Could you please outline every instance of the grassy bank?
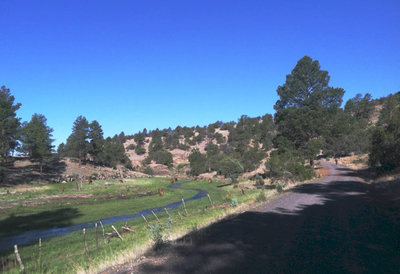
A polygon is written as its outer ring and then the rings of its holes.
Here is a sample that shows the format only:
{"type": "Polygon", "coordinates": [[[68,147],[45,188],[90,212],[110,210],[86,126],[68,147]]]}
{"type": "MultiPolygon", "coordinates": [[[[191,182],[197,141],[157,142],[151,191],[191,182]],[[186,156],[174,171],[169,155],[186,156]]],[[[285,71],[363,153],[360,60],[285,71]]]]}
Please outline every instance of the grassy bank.
{"type": "MultiPolygon", "coordinates": [[[[184,188],[194,188],[206,190],[209,194],[214,203],[215,207],[211,208],[207,197],[198,200],[187,202],[188,217],[182,207],[169,211],[171,217],[168,221],[167,212],[157,213],[160,223],[151,215],[147,217],[150,227],[141,218],[128,221],[127,225],[135,232],[122,233],[123,241],[117,237],[111,238],[104,243],[100,226],[97,230],[97,246],[96,242],[96,231],[92,226],[86,229],[86,243],[88,252],[85,251],[82,231],[77,231],[67,235],[43,240],[40,254],[37,242],[23,246],[19,246],[19,251],[27,272],[75,272],[79,270],[90,271],[118,262],[127,258],[134,258],[152,245],[157,235],[162,236],[164,240],[171,240],[175,238],[223,217],[238,208],[255,200],[260,190],[246,190],[244,196],[239,188],[228,187],[218,188],[216,182],[210,184],[204,181],[192,182],[183,185],[183,189],[167,189],[168,182],[167,178],[153,178],[149,179],[134,179],[121,183],[117,182],[95,181],[92,185],[85,184],[82,190],[78,192],[76,183],[41,185],[8,189],[9,195],[6,189],[1,189],[0,238],[33,229],[41,229],[53,227],[58,227],[90,221],[100,220],[109,217],[136,213],[144,209],[158,207],[194,195],[196,191],[184,188]],[[157,191],[161,187],[164,191],[164,196],[159,196],[157,191]],[[61,192],[60,186],[64,186],[64,192],[61,192]]],[[[18,272],[12,248],[1,253],[2,260],[0,267],[3,272],[18,272]]],[[[113,224],[120,233],[125,222],[117,222],[113,224]]],[[[113,232],[111,225],[105,225],[105,232],[113,232]]]]}

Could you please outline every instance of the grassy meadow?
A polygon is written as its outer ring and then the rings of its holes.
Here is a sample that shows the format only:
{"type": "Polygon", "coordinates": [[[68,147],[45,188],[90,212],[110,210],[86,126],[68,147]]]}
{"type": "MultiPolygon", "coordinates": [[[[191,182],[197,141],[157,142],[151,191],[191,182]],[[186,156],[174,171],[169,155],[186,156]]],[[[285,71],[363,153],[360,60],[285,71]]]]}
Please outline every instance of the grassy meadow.
{"type": "MultiPolygon", "coordinates": [[[[158,221],[154,215],[146,215],[149,225],[141,218],[129,220],[126,224],[133,232],[122,233],[122,227],[126,222],[116,222],[112,224],[121,233],[123,240],[116,237],[110,238],[104,243],[100,224],[97,230],[97,245],[96,241],[96,231],[93,226],[86,228],[86,237],[87,252],[84,244],[82,231],[78,231],[62,236],[42,240],[41,249],[39,253],[38,241],[25,245],[18,246],[19,252],[27,273],[50,272],[65,272],[70,273],[82,271],[93,272],[108,265],[141,255],[158,240],[166,241],[175,239],[212,222],[255,200],[261,190],[246,190],[244,195],[239,187],[230,186],[218,188],[218,180],[210,184],[205,181],[191,181],[182,185],[182,189],[166,188],[170,183],[168,178],[156,177],[147,179],[143,178],[129,179],[122,183],[115,181],[94,181],[91,185],[84,181],[82,189],[78,190],[80,183],[55,184],[38,184],[0,189],[0,238],[32,230],[60,227],[100,220],[110,217],[137,213],[144,209],[160,207],[192,196],[198,192],[190,188],[202,189],[208,192],[215,206],[211,208],[207,197],[185,203],[189,214],[186,216],[182,205],[174,210],[169,210],[170,219],[166,212],[157,213],[158,221]],[[161,197],[157,191],[160,187],[165,192],[161,197]]],[[[0,251],[0,272],[16,273],[20,271],[14,255],[13,246],[6,250],[0,251]]],[[[111,224],[103,226],[106,233],[112,233],[111,224]]]]}

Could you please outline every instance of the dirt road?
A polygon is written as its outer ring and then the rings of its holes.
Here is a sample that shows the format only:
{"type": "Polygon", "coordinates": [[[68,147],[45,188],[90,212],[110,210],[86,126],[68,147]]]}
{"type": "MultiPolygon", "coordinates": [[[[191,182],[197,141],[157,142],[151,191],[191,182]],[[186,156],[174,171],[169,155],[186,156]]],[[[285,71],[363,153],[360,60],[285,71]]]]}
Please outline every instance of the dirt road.
{"type": "Polygon", "coordinates": [[[186,237],[169,247],[150,254],[138,265],[127,264],[109,270],[120,273],[276,273],[400,273],[400,201],[395,197],[381,196],[370,191],[370,187],[362,182],[353,171],[339,165],[323,163],[330,171],[328,175],[316,183],[301,185],[293,189],[286,195],[270,203],[253,210],[227,219],[186,237]]]}

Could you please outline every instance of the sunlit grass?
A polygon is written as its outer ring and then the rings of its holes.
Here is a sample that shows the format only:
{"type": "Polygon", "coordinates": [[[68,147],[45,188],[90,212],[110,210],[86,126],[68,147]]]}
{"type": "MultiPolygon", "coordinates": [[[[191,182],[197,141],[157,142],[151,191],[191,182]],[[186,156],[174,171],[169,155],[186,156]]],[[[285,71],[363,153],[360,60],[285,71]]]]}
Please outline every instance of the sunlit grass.
{"type": "MultiPolygon", "coordinates": [[[[217,188],[217,182],[210,184],[204,181],[184,183],[183,189],[168,189],[169,182],[168,178],[159,178],[143,179],[126,180],[123,184],[116,181],[96,181],[91,185],[85,184],[82,191],[77,191],[75,183],[66,183],[62,195],[83,194],[91,194],[91,198],[81,199],[51,199],[48,204],[23,208],[19,206],[12,208],[6,209],[6,214],[0,215],[0,223],[7,224],[7,229],[0,229],[1,237],[12,234],[11,224],[6,222],[10,215],[25,217],[24,221],[29,222],[29,218],[45,211],[53,211],[68,208],[76,209],[79,214],[71,217],[70,224],[76,224],[91,221],[96,221],[109,217],[136,213],[144,209],[162,206],[194,195],[196,191],[184,188],[193,188],[207,190],[216,208],[212,208],[207,197],[185,203],[189,214],[186,218],[182,207],[169,211],[173,221],[172,229],[169,233],[170,241],[189,232],[195,228],[199,228],[225,216],[244,205],[255,200],[259,190],[247,190],[243,196],[239,188],[226,187],[217,188]],[[239,204],[238,208],[231,208],[232,198],[236,198],[239,204]],[[161,187],[164,191],[164,196],[160,197],[156,191],[161,187]],[[151,195],[138,197],[138,193],[144,193],[155,192],[151,195]]],[[[117,238],[111,238],[108,243],[104,244],[100,225],[98,229],[98,247],[96,248],[95,228],[91,227],[86,228],[86,240],[90,254],[85,255],[82,231],[78,231],[62,236],[43,240],[40,261],[39,265],[38,242],[19,247],[21,257],[28,272],[48,272],[57,273],[61,272],[94,271],[99,268],[140,255],[151,246],[148,227],[142,218],[129,220],[127,224],[136,232],[122,234],[124,241],[117,238]]],[[[60,189],[61,184],[51,184],[49,188],[45,188],[31,193],[24,193],[13,194],[8,196],[19,195],[18,200],[32,200],[43,195],[51,196],[61,194],[60,189]]],[[[160,220],[161,224],[165,224],[168,217],[164,211],[156,214],[160,220]]],[[[4,258],[8,257],[13,260],[12,248],[0,254],[4,258]]],[[[147,215],[147,220],[152,224],[158,222],[153,215],[147,215]]],[[[121,227],[126,222],[117,222],[113,224],[121,233],[121,227]]],[[[105,225],[106,232],[112,232],[111,225],[105,225]]],[[[14,266],[11,273],[19,268],[14,266]]],[[[9,199],[14,200],[15,196],[9,199]]]]}

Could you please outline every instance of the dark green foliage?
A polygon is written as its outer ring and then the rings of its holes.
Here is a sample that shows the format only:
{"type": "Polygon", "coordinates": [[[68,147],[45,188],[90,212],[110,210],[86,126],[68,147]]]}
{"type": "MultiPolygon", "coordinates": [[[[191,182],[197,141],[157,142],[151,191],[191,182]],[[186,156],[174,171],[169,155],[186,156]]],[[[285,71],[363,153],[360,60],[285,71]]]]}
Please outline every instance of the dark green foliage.
{"type": "Polygon", "coordinates": [[[88,140],[89,138],[89,144],[88,153],[92,156],[94,161],[97,162],[101,153],[102,152],[104,143],[103,132],[101,125],[95,120],[89,124],[88,140]]]}
{"type": "Polygon", "coordinates": [[[126,156],[124,148],[122,144],[116,143],[115,143],[113,139],[109,138],[107,138],[104,142],[104,146],[103,150],[99,156],[100,159],[99,159],[101,163],[107,166],[108,166],[116,168],[118,164],[122,164],[126,167],[131,169],[132,167],[131,163],[128,157],[126,156]]]}
{"type": "Polygon", "coordinates": [[[211,143],[208,143],[205,149],[206,150],[207,166],[207,167],[209,173],[215,166],[218,160],[219,149],[218,146],[210,142],[211,143]]]}
{"type": "Polygon", "coordinates": [[[137,147],[133,144],[131,144],[127,146],[126,149],[127,151],[131,150],[135,150],[136,148],[137,147]]]}
{"type": "Polygon", "coordinates": [[[252,179],[255,181],[255,185],[258,187],[263,187],[264,185],[264,181],[263,177],[258,174],[252,179]]]}
{"type": "Polygon", "coordinates": [[[217,167],[218,173],[225,176],[227,178],[231,178],[232,182],[236,182],[239,175],[244,171],[243,167],[237,159],[232,158],[228,156],[222,156],[218,162],[217,167]]]}
{"type": "Polygon", "coordinates": [[[149,166],[145,167],[145,168],[143,172],[144,173],[152,176],[153,174],[154,176],[154,173],[153,169],[149,166]]]}
{"type": "Polygon", "coordinates": [[[236,123],[234,121],[230,121],[232,122],[224,123],[222,124],[220,128],[222,130],[228,130],[230,131],[233,127],[234,129],[234,127],[236,123]]]}
{"type": "Polygon", "coordinates": [[[244,152],[242,157],[240,160],[241,163],[244,169],[244,171],[251,171],[257,168],[259,165],[262,159],[266,156],[264,152],[260,151],[255,147],[253,148],[248,150],[244,152]]]}
{"type": "Polygon", "coordinates": [[[288,151],[281,153],[278,151],[273,151],[270,156],[270,157],[266,163],[266,167],[268,171],[267,174],[273,181],[277,181],[278,179],[282,179],[286,181],[291,180],[307,180],[313,178],[314,174],[313,169],[309,166],[305,166],[304,161],[301,157],[297,156],[294,152],[288,151]]]}
{"type": "Polygon", "coordinates": [[[171,165],[172,167],[173,159],[172,155],[170,152],[164,151],[154,151],[148,154],[150,159],[155,161],[158,164],[166,165],[170,167],[171,165]]]}
{"type": "Polygon", "coordinates": [[[400,167],[400,93],[388,96],[386,101],[377,127],[373,130],[372,137],[372,142],[369,155],[369,164],[374,167],[378,168],[382,171],[388,171],[400,167]]]}
{"type": "Polygon", "coordinates": [[[145,154],[146,153],[146,149],[143,147],[136,147],[135,152],[136,154],[141,155],[145,154]]]}
{"type": "Polygon", "coordinates": [[[180,143],[179,142],[180,138],[180,134],[176,132],[171,132],[173,133],[168,134],[165,139],[164,146],[167,149],[171,149],[171,150],[179,147],[180,143]]]}
{"type": "Polygon", "coordinates": [[[163,150],[162,133],[158,131],[154,131],[153,133],[152,131],[152,139],[149,146],[149,153],[155,152],[157,151],[161,151],[163,150]]]}
{"type": "Polygon", "coordinates": [[[127,137],[123,131],[118,135],[116,133],[112,138],[112,142],[115,143],[121,144],[121,145],[125,143],[128,139],[128,135],[127,137]]]}
{"type": "Polygon", "coordinates": [[[22,144],[20,151],[28,155],[32,161],[39,162],[40,166],[40,172],[42,172],[43,162],[52,156],[52,145],[53,139],[51,139],[52,135],[53,129],[47,126],[47,120],[44,115],[38,114],[34,114],[31,119],[30,123],[24,123],[22,127],[20,135],[20,139],[22,144]]]}
{"type": "Polygon", "coordinates": [[[59,157],[63,157],[67,156],[65,154],[65,145],[66,144],[63,143],[59,144],[59,145],[57,149],[57,153],[59,157]]]}
{"type": "Polygon", "coordinates": [[[145,139],[146,136],[144,132],[140,132],[134,135],[134,140],[139,148],[141,146],[144,145],[145,139]]]}
{"type": "Polygon", "coordinates": [[[196,128],[197,133],[198,131],[198,135],[194,137],[194,138],[197,143],[201,143],[204,139],[206,136],[206,130],[205,128],[197,127],[196,128]]]}
{"type": "Polygon", "coordinates": [[[150,142],[149,149],[149,157],[148,155],[149,160],[153,160],[154,161],[158,164],[164,164],[162,165],[172,166],[173,161],[172,154],[166,151],[164,151],[162,139],[163,135],[167,136],[167,131],[161,131],[157,130],[152,132],[152,141],[150,142]]]}
{"type": "Polygon", "coordinates": [[[3,178],[2,174],[5,169],[5,165],[7,158],[10,154],[18,145],[17,141],[18,137],[18,129],[20,125],[20,119],[16,117],[16,111],[20,108],[21,104],[19,103],[14,104],[14,96],[11,95],[10,90],[3,85],[0,90],[0,154],[0,182],[3,178]]]}
{"type": "Polygon", "coordinates": [[[330,127],[331,121],[338,111],[342,101],[344,90],[339,88],[333,88],[328,86],[329,80],[328,72],[321,70],[318,61],[313,61],[310,57],[306,56],[299,60],[291,74],[287,75],[285,84],[278,87],[277,92],[280,98],[276,103],[274,107],[276,110],[275,121],[278,127],[279,133],[294,145],[295,149],[307,150],[308,141],[322,137],[330,127]]]}
{"type": "Polygon", "coordinates": [[[199,174],[207,172],[207,159],[206,155],[202,154],[198,149],[193,149],[189,156],[189,159],[191,171],[190,170],[191,175],[196,176],[200,175],[199,174]]]}
{"type": "Polygon", "coordinates": [[[79,162],[86,160],[86,157],[89,150],[88,136],[89,132],[89,124],[85,117],[79,115],[74,122],[72,130],[72,134],[68,137],[67,142],[65,148],[66,155],[70,157],[74,157],[78,158],[79,162]]]}
{"type": "Polygon", "coordinates": [[[214,137],[219,145],[220,144],[221,144],[225,142],[226,141],[223,135],[219,133],[215,133],[214,136],[214,137]]]}
{"type": "Polygon", "coordinates": [[[348,100],[345,105],[344,110],[346,114],[350,115],[360,121],[362,121],[368,123],[368,121],[375,109],[371,94],[367,93],[366,93],[363,98],[362,95],[358,93],[354,98],[348,100]]]}

